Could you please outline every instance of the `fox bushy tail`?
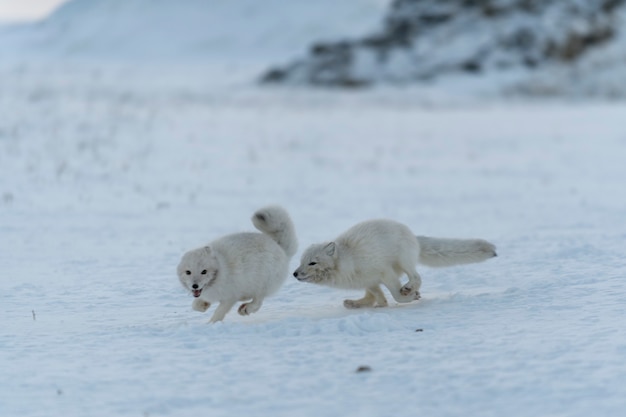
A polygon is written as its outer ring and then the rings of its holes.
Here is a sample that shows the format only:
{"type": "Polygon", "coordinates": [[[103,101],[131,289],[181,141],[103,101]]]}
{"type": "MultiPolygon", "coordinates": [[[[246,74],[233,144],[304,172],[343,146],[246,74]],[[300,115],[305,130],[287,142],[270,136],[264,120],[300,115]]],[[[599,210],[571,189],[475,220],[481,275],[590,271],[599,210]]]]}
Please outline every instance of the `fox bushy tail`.
{"type": "Polygon", "coordinates": [[[252,217],[252,221],[255,227],[260,231],[266,234],[278,243],[279,246],[283,249],[287,256],[291,258],[297,252],[297,240],[294,225],[287,211],[283,208],[279,206],[267,206],[256,211],[252,217]]]}
{"type": "Polygon", "coordinates": [[[442,267],[463,264],[481,262],[493,257],[497,256],[495,246],[491,243],[481,239],[459,239],[437,238],[421,236],[416,236],[420,246],[419,263],[433,267],[442,267]]]}

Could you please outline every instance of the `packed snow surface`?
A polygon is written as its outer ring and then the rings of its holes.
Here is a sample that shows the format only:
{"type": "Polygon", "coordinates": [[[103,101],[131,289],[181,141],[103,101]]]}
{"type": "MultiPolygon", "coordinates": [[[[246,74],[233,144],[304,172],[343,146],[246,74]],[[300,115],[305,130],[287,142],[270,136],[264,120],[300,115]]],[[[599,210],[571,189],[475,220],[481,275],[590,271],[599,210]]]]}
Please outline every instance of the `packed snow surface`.
{"type": "Polygon", "coordinates": [[[205,75],[215,67],[178,61],[167,65],[114,63],[103,57],[89,63],[63,60],[23,61],[0,66],[0,293],[0,415],[5,416],[361,416],[622,416],[626,405],[625,273],[626,219],[626,104],[602,102],[536,102],[470,98],[449,90],[380,88],[365,92],[310,91],[299,89],[260,89],[244,79],[227,83],[205,75]],[[417,267],[423,279],[421,301],[400,305],[390,300],[389,308],[345,310],[343,299],[361,297],[361,292],[337,290],[297,282],[293,277],[253,315],[243,318],[233,309],[220,324],[206,324],[215,307],[204,314],[191,310],[192,298],[179,283],[174,270],[183,253],[225,234],[254,230],[249,218],[257,207],[278,203],[290,211],[301,244],[290,270],[308,244],[329,240],[357,222],[371,218],[389,218],[403,222],[419,235],[486,239],[497,245],[498,257],[479,264],[439,269],[417,267]]]}
{"type": "Polygon", "coordinates": [[[624,331],[624,282],[626,143],[625,106],[613,104],[574,104],[450,103],[432,104],[387,91],[355,95],[285,91],[186,89],[179,84],[155,82],[153,89],[136,87],[130,76],[115,79],[114,71],[53,76],[29,72],[2,74],[0,157],[0,263],[0,304],[4,320],[0,341],[0,414],[10,416],[262,415],[281,416],[358,415],[619,416],[626,406],[626,335],[624,331]],[[291,212],[302,246],[330,239],[358,221],[381,216],[402,221],[421,235],[487,238],[498,246],[499,257],[484,263],[445,269],[420,268],[424,282],[420,302],[348,312],[341,300],[362,295],[304,284],[292,279],[254,315],[240,318],[233,310],[221,324],[206,325],[209,316],[190,310],[192,297],[181,288],[174,271],[183,252],[227,233],[253,229],[249,219],[255,209],[267,203],[281,203],[291,212]],[[372,371],[355,373],[359,366],[369,366],[372,371]]]}

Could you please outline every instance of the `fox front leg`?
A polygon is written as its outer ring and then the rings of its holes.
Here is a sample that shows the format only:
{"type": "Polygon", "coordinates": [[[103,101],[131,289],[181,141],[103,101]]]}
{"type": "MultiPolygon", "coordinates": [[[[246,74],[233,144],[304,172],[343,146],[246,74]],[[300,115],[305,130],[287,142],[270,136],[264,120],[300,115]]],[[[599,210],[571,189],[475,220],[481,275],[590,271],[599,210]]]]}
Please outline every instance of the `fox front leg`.
{"type": "Polygon", "coordinates": [[[360,299],[354,300],[348,299],[344,301],[344,307],[349,309],[353,309],[367,307],[387,307],[387,301],[382,291],[378,285],[376,285],[367,289],[364,297],[360,299]]]}
{"type": "Polygon", "coordinates": [[[214,323],[223,320],[225,316],[235,304],[235,301],[221,301],[210,320],[209,323],[214,323]]]}

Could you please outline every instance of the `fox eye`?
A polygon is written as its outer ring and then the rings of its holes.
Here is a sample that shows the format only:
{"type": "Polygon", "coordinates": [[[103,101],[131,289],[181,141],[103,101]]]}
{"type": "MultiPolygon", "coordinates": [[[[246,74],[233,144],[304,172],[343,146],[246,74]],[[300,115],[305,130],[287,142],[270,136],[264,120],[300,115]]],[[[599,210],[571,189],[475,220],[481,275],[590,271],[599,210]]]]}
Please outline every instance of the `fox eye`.
{"type": "Polygon", "coordinates": [[[205,270],[202,270],[201,273],[203,275],[205,275],[207,272],[206,268],[205,270]]]}
{"type": "Polygon", "coordinates": [[[317,262],[311,262],[307,265],[312,266],[313,266],[317,264],[317,262]]]}
{"type": "Polygon", "coordinates": [[[185,271],[186,275],[191,275],[191,271],[187,270],[185,271]]]}

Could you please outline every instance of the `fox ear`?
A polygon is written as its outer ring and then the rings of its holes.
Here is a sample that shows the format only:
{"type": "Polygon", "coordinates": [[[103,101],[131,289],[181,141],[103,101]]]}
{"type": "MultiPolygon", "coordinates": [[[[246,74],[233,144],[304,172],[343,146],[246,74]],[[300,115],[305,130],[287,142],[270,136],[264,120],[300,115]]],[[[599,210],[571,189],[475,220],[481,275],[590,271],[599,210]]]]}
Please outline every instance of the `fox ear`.
{"type": "Polygon", "coordinates": [[[336,244],[333,242],[329,242],[324,248],[325,253],[330,256],[334,256],[335,254],[336,248],[336,244]]]}
{"type": "Polygon", "coordinates": [[[210,246],[206,246],[202,249],[204,249],[205,254],[210,255],[212,251],[210,246]]]}

